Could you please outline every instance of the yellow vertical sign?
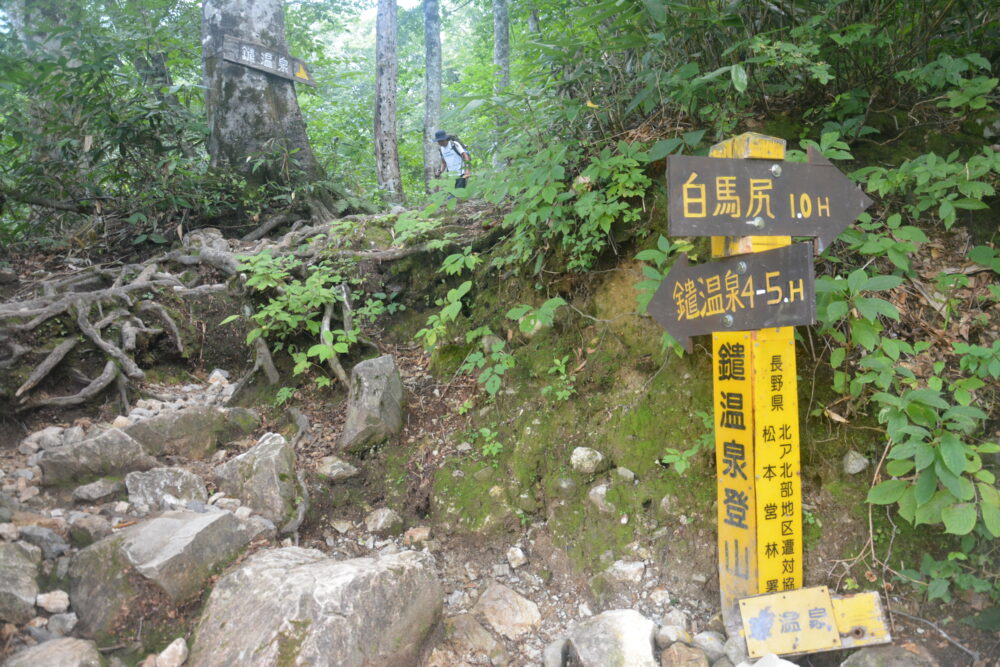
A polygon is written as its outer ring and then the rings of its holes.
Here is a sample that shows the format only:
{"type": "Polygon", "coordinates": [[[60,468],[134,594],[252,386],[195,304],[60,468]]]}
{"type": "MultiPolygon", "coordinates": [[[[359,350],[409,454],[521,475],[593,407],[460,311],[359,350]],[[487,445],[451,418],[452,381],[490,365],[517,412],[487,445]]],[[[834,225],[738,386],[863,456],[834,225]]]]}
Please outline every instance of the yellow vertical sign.
{"type": "MultiPolygon", "coordinates": [[[[728,631],[737,631],[741,623],[738,602],[739,598],[771,591],[791,590],[802,586],[801,490],[799,460],[799,440],[793,327],[759,331],[713,333],[713,361],[716,421],[716,458],[718,474],[719,556],[720,587],[723,617],[728,631]],[[726,455],[734,450],[731,430],[721,426],[723,405],[719,397],[733,392],[744,392],[744,422],[754,425],[746,442],[744,454],[754,474],[738,489],[732,485],[735,481],[726,471],[731,464],[726,455]],[[736,342],[746,344],[746,384],[735,385],[719,378],[725,347],[736,342]],[[753,521],[747,520],[745,530],[726,523],[732,502],[746,492],[746,505],[754,514],[753,521]],[[733,546],[738,538],[742,549],[740,564],[747,563],[745,570],[737,569],[733,546]],[[751,582],[739,575],[743,572],[750,572],[751,582]],[[773,427],[776,440],[770,442],[773,427]],[[782,371],[771,371],[779,365],[782,371]]],[[[715,145],[710,151],[711,157],[784,160],[785,140],[752,133],[746,133],[715,145]]],[[[716,257],[762,251],[789,245],[792,239],[787,236],[751,236],[747,237],[712,237],[712,255],[716,257]]],[[[764,183],[760,191],[768,192],[764,183]]]]}
{"type": "Polygon", "coordinates": [[[791,327],[754,331],[753,360],[755,430],[754,448],[759,576],[758,592],[767,593],[792,590],[802,587],[802,530],[799,425],[794,341],[791,327]]]}
{"type": "Polygon", "coordinates": [[[758,583],[758,550],[756,544],[756,523],[758,514],[754,502],[754,433],[751,335],[747,332],[713,333],[713,398],[715,402],[715,433],[717,484],[719,574],[724,618],[739,618],[739,599],[756,594],[758,583]]]}

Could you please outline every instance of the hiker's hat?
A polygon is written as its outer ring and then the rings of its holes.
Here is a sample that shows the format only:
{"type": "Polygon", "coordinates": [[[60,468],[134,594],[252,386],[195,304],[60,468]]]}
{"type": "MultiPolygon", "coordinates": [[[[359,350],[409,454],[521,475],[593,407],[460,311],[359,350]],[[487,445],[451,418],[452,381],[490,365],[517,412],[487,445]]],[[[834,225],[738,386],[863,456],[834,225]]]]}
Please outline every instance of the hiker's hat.
{"type": "Polygon", "coordinates": [[[443,130],[437,130],[434,135],[435,141],[443,141],[448,139],[448,133],[443,130]]]}

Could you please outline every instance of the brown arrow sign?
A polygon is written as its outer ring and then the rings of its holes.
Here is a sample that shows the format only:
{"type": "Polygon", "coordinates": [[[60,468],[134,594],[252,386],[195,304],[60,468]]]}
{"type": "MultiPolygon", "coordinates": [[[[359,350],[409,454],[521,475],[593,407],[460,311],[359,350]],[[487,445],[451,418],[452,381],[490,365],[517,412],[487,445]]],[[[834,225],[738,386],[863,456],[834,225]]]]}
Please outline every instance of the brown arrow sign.
{"type": "Polygon", "coordinates": [[[673,155],[668,158],[669,229],[672,236],[767,236],[782,235],[819,237],[826,248],[842,231],[873,203],[864,192],[819,153],[810,151],[810,163],[794,163],[775,160],[710,158],[673,155]]]}
{"type": "Polygon", "coordinates": [[[689,337],[719,331],[740,331],[815,323],[815,297],[812,244],[800,243],[768,251],[730,257],[699,265],[689,265],[686,254],[678,258],[649,303],[647,312],[690,352],[692,348],[689,337]]]}

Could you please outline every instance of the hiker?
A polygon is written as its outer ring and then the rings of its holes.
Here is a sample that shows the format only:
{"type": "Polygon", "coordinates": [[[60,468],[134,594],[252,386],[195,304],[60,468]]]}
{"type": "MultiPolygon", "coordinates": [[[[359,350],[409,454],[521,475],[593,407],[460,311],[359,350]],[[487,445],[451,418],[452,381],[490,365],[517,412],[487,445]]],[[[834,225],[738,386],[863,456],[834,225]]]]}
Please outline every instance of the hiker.
{"type": "Polygon", "coordinates": [[[434,139],[438,144],[442,160],[437,173],[438,178],[446,169],[449,173],[456,174],[455,188],[465,188],[470,172],[467,164],[470,159],[468,151],[458,140],[456,136],[450,136],[444,130],[437,130],[434,139]]]}

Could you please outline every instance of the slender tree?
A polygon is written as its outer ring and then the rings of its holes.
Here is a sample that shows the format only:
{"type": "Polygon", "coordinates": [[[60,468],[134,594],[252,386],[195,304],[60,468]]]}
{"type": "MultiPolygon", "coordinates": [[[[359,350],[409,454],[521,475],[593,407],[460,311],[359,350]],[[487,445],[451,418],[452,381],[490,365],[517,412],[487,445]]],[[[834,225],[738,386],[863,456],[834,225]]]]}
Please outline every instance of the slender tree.
{"type": "Polygon", "coordinates": [[[494,49],[493,62],[496,68],[497,72],[494,88],[495,92],[499,92],[505,89],[510,83],[509,23],[508,4],[507,0],[493,0],[494,49]]]}
{"type": "MultiPolygon", "coordinates": [[[[264,47],[254,58],[265,58],[265,49],[273,49],[272,59],[287,52],[284,27],[283,0],[256,0],[251,5],[237,0],[204,0],[202,7],[202,39],[206,105],[209,121],[208,151],[213,165],[227,167],[241,173],[252,183],[274,183],[290,185],[325,179],[325,174],[315,157],[310,145],[292,81],[222,58],[225,35],[264,47]]],[[[330,191],[321,191],[309,202],[314,218],[328,219],[345,206],[336,204],[330,191]]]]}
{"type": "MultiPolygon", "coordinates": [[[[508,4],[507,0],[493,0],[494,51],[493,60],[496,71],[494,83],[494,92],[499,93],[506,89],[510,82],[509,33],[509,23],[508,4]]],[[[499,148],[502,141],[502,136],[507,123],[502,110],[497,110],[496,117],[496,130],[494,140],[495,149],[493,157],[493,164],[496,169],[501,165],[499,148]]]]}
{"type": "Polygon", "coordinates": [[[425,188],[429,189],[429,183],[434,176],[441,159],[439,149],[433,139],[434,132],[439,128],[440,122],[442,67],[439,5],[438,0],[423,0],[425,57],[425,93],[424,116],[424,172],[425,188]]]}
{"type": "Polygon", "coordinates": [[[387,199],[392,202],[401,203],[405,200],[400,173],[396,125],[397,94],[396,90],[398,69],[397,52],[397,12],[395,0],[378,0],[376,27],[376,76],[374,138],[378,184],[387,199]]]}

